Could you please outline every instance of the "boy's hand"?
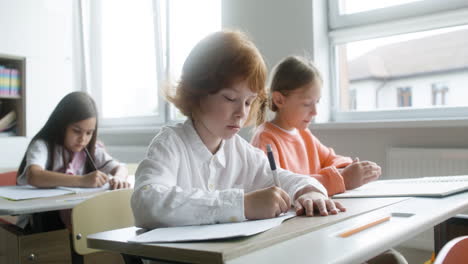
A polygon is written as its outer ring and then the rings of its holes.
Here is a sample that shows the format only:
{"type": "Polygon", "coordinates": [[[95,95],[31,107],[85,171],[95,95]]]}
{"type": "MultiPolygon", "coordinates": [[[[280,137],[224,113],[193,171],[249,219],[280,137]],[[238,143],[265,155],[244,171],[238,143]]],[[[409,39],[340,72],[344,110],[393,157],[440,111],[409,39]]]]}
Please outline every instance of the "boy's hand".
{"type": "Polygon", "coordinates": [[[357,157],[353,162],[342,170],[341,173],[343,177],[346,189],[349,190],[357,188],[365,184],[377,179],[381,174],[381,167],[375,163],[371,161],[360,161],[357,157]]]}
{"type": "Polygon", "coordinates": [[[81,179],[81,187],[93,188],[102,186],[107,182],[108,176],[104,173],[98,170],[97,170],[84,175],[81,179]]]}
{"type": "Polygon", "coordinates": [[[276,217],[282,213],[286,213],[290,208],[290,204],[291,206],[289,195],[285,191],[280,188],[274,186],[271,187],[255,191],[245,194],[244,199],[244,205],[245,217],[248,219],[263,219],[276,217]]]}
{"type": "Polygon", "coordinates": [[[111,177],[111,179],[109,181],[110,186],[112,190],[117,189],[125,189],[130,188],[130,183],[124,180],[120,179],[116,177],[111,177]]]}
{"type": "Polygon", "coordinates": [[[314,216],[314,209],[319,211],[320,215],[325,216],[332,214],[337,214],[338,210],[342,212],[346,211],[345,207],[338,202],[333,201],[321,193],[319,192],[311,191],[303,194],[299,196],[296,200],[294,204],[296,211],[296,215],[301,215],[305,214],[307,216],[314,216]]]}

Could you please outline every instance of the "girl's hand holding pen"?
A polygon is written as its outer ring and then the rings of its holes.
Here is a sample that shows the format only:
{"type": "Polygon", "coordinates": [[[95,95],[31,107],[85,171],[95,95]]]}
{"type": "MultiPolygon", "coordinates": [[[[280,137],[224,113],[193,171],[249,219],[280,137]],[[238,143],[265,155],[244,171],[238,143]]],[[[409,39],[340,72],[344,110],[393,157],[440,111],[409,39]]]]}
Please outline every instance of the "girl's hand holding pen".
{"type": "Polygon", "coordinates": [[[94,188],[103,186],[108,180],[108,176],[104,173],[98,170],[96,170],[84,175],[81,179],[81,186],[83,187],[94,188]]]}
{"type": "Polygon", "coordinates": [[[282,213],[286,213],[290,208],[290,197],[285,191],[278,187],[273,186],[271,187],[262,189],[248,193],[244,195],[244,207],[245,217],[248,219],[264,219],[276,217],[282,213]]]}

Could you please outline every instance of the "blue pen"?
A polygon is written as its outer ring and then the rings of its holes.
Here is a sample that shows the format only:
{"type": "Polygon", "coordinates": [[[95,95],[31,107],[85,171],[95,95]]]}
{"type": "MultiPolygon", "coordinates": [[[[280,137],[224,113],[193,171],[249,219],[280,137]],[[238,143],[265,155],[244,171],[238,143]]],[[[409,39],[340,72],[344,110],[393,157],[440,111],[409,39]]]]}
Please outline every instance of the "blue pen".
{"type": "Polygon", "coordinates": [[[280,188],[281,188],[280,182],[277,174],[276,165],[274,157],[270,143],[266,145],[267,150],[267,154],[271,170],[272,170],[273,177],[275,185],[276,186],[280,188]]]}

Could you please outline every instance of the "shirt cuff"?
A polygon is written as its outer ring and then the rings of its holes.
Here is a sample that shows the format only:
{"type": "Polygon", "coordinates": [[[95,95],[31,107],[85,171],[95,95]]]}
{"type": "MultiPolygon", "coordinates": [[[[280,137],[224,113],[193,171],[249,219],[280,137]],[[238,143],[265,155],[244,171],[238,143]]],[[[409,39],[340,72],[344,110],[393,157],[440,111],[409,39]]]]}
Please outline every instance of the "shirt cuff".
{"type": "Polygon", "coordinates": [[[293,192],[289,194],[291,198],[291,203],[294,203],[294,199],[298,191],[299,191],[308,186],[312,187],[314,188],[316,192],[320,192],[321,193],[325,196],[329,196],[328,195],[327,189],[316,179],[308,176],[303,176],[306,182],[302,181],[298,183],[292,188],[293,192]]]}
{"type": "Polygon", "coordinates": [[[246,220],[244,212],[244,189],[230,189],[228,190],[220,191],[219,196],[220,201],[222,201],[219,212],[217,218],[219,223],[237,222],[241,222],[246,220]]]}

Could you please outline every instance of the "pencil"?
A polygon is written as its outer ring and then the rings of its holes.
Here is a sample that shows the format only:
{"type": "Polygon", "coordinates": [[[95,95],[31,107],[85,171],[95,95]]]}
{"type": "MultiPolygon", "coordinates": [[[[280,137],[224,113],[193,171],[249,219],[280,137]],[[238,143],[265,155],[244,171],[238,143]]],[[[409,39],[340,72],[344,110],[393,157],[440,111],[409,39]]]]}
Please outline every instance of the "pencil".
{"type": "Polygon", "coordinates": [[[352,229],[347,231],[340,234],[339,235],[340,237],[345,238],[350,236],[354,234],[369,228],[379,224],[383,222],[388,221],[391,219],[391,216],[388,216],[381,218],[371,222],[358,227],[352,229]]]}
{"type": "Polygon", "coordinates": [[[84,149],[86,154],[90,160],[93,166],[96,171],[98,170],[96,165],[87,148],[85,147],[84,149]]]}

